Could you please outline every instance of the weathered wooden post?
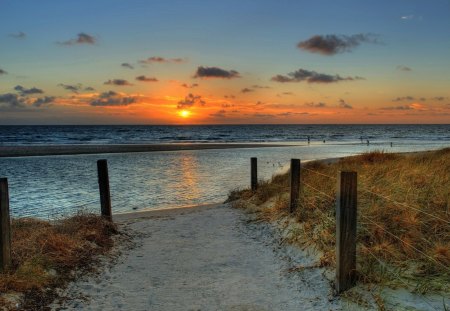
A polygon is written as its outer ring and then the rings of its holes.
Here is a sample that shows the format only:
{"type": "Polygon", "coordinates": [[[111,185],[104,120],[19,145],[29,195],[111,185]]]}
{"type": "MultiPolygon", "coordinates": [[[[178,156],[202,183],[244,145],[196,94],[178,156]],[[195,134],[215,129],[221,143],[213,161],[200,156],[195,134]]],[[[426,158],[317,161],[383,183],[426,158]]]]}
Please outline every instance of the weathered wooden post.
{"type": "Polygon", "coordinates": [[[357,173],[352,171],[342,171],[338,177],[338,186],[336,206],[336,258],[337,262],[336,271],[336,291],[340,293],[354,286],[356,273],[356,245],[357,205],[357,173]]]}
{"type": "Polygon", "coordinates": [[[111,203],[110,192],[108,171],[107,160],[103,159],[97,161],[99,190],[100,192],[101,213],[102,217],[103,217],[111,221],[112,220],[111,203]]]}
{"type": "Polygon", "coordinates": [[[251,160],[251,189],[252,191],[256,191],[257,189],[258,180],[257,179],[257,159],[256,157],[252,157],[251,160]]]}
{"type": "Polygon", "coordinates": [[[298,207],[299,196],[300,188],[300,159],[291,159],[290,172],[291,172],[290,187],[290,212],[293,213],[298,207]]]}
{"type": "Polygon", "coordinates": [[[11,266],[12,262],[11,251],[11,228],[9,208],[9,199],[8,182],[6,178],[0,178],[0,271],[4,271],[8,270],[11,266]]]}

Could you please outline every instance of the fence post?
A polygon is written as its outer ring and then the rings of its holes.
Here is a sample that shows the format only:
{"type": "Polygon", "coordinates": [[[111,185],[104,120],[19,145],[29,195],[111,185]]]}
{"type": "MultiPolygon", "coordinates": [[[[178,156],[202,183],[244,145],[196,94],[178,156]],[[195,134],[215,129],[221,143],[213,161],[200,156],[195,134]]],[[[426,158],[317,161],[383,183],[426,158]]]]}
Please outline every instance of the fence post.
{"type": "Polygon", "coordinates": [[[12,262],[11,253],[11,228],[9,208],[9,199],[8,182],[6,178],[0,178],[0,271],[4,271],[8,270],[11,266],[12,262]]]}
{"type": "Polygon", "coordinates": [[[107,160],[103,159],[97,161],[98,175],[99,190],[100,194],[101,212],[101,216],[111,221],[112,220],[110,192],[108,171],[107,160]]]}
{"type": "Polygon", "coordinates": [[[336,291],[340,293],[354,286],[355,282],[356,262],[356,242],[357,208],[357,173],[352,171],[342,171],[338,177],[338,185],[336,205],[336,259],[337,263],[336,270],[336,291]]]}
{"type": "Polygon", "coordinates": [[[290,189],[290,212],[293,213],[298,207],[299,196],[300,186],[300,159],[291,159],[290,172],[291,172],[290,189]]]}
{"type": "Polygon", "coordinates": [[[256,192],[257,188],[258,181],[257,176],[257,159],[256,157],[252,157],[251,160],[251,190],[256,192]]]}

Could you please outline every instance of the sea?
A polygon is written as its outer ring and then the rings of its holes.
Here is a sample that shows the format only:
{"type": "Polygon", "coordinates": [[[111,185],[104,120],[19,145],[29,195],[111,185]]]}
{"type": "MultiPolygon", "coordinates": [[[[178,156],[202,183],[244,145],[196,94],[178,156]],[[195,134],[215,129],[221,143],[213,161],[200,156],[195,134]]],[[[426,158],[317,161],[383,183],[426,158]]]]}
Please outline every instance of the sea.
{"type": "Polygon", "coordinates": [[[270,179],[273,175],[287,171],[290,158],[300,158],[303,162],[318,159],[342,157],[377,150],[388,152],[406,152],[432,150],[450,147],[450,124],[439,125],[218,125],[170,126],[0,126],[0,146],[143,144],[206,144],[210,143],[283,144],[283,147],[268,147],[209,150],[167,151],[131,153],[51,156],[0,158],[0,177],[8,177],[11,213],[13,217],[36,217],[44,219],[56,219],[74,214],[80,211],[98,213],[100,209],[96,163],[98,159],[108,159],[113,214],[154,209],[171,208],[223,202],[231,190],[250,186],[250,157],[258,157],[258,179],[270,179]]]}

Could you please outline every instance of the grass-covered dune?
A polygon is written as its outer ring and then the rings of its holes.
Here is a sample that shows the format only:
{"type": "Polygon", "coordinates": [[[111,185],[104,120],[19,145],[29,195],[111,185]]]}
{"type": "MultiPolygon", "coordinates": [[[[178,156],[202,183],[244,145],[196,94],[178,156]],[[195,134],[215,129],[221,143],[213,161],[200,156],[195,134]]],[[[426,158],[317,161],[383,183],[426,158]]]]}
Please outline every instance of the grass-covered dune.
{"type": "Polygon", "coordinates": [[[293,222],[297,225],[290,229],[288,241],[304,246],[311,246],[318,250],[320,255],[317,265],[334,268],[336,259],[335,254],[335,203],[338,172],[347,170],[356,171],[358,175],[357,271],[359,284],[381,284],[393,287],[401,286],[421,293],[428,292],[450,292],[450,147],[442,150],[419,153],[401,154],[374,152],[329,162],[318,161],[302,164],[300,198],[299,207],[295,213],[289,214],[289,191],[290,173],[275,176],[269,181],[260,181],[257,192],[246,189],[232,191],[229,196],[235,207],[243,208],[256,213],[258,220],[276,222],[286,227],[293,222]]]}
{"type": "Polygon", "coordinates": [[[69,218],[52,222],[26,218],[13,220],[11,229],[12,239],[12,266],[10,270],[0,274],[0,310],[18,309],[31,310],[41,310],[56,297],[56,288],[62,287],[69,281],[75,279],[76,272],[83,272],[96,269],[95,265],[98,261],[98,256],[107,252],[113,245],[113,235],[118,232],[115,225],[99,216],[91,214],[80,214],[69,218]]]}

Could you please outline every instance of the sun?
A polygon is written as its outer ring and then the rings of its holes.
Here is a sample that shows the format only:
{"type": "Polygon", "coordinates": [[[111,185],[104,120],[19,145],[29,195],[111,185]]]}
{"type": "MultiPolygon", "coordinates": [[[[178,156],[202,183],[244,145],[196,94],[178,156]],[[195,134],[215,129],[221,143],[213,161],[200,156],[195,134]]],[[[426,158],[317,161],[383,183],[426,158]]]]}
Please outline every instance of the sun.
{"type": "Polygon", "coordinates": [[[190,111],[186,110],[181,110],[179,113],[179,115],[183,118],[188,118],[190,115],[190,111]]]}

